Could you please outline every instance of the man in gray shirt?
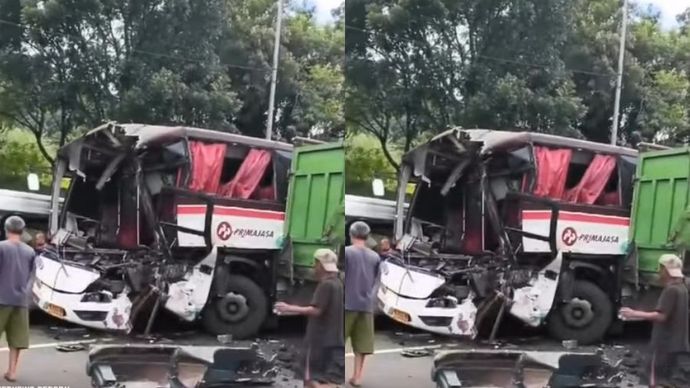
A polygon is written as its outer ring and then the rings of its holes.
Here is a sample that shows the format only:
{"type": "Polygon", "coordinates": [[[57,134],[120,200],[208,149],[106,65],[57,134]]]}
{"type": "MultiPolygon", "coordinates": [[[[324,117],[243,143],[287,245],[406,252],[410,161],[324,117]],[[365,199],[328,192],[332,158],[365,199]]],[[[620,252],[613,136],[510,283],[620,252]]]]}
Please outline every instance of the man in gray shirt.
{"type": "Polygon", "coordinates": [[[35,261],[35,251],[21,240],[26,223],[18,216],[11,216],[4,223],[7,240],[0,242],[0,334],[5,333],[10,351],[9,364],[8,369],[4,376],[5,380],[12,382],[16,380],[17,368],[20,351],[29,347],[29,330],[28,301],[27,294],[34,269],[35,261]]]}
{"type": "Polygon", "coordinates": [[[374,352],[374,295],[379,278],[380,258],[376,252],[366,246],[370,232],[370,228],[366,223],[359,221],[352,224],[350,228],[351,245],[345,248],[345,337],[350,339],[355,356],[353,374],[349,381],[351,385],[357,387],[361,385],[365,357],[374,352]]]}
{"type": "Polygon", "coordinates": [[[620,312],[624,319],[634,319],[647,320],[653,322],[653,329],[650,343],[652,358],[650,378],[650,386],[656,386],[660,381],[669,380],[670,372],[676,362],[675,358],[678,354],[690,352],[688,329],[688,290],[684,282],[683,264],[678,256],[671,254],[663,254],[659,260],[660,278],[664,286],[654,311],[649,312],[622,308],[620,312]]]}

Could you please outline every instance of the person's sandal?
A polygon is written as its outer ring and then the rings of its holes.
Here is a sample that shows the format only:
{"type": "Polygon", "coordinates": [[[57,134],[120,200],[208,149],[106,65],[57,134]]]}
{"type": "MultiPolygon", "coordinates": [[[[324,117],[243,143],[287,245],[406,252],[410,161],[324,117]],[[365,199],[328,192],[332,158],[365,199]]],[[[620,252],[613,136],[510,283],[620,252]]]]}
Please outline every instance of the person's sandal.
{"type": "Polygon", "coordinates": [[[356,383],[355,384],[354,379],[350,379],[348,382],[350,386],[357,388],[361,387],[361,383],[356,383]]]}
{"type": "Polygon", "coordinates": [[[8,374],[9,373],[5,373],[4,375],[4,379],[9,382],[16,382],[16,379],[10,378],[8,374]]]}

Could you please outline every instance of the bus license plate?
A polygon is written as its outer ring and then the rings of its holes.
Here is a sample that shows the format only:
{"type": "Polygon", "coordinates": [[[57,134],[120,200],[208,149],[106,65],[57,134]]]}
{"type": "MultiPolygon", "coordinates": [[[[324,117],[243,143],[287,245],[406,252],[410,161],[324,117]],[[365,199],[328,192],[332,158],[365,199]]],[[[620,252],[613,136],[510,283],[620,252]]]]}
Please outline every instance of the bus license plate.
{"type": "Polygon", "coordinates": [[[53,304],[48,304],[47,309],[48,314],[60,318],[64,318],[66,314],[65,310],[63,308],[53,304]]]}
{"type": "Polygon", "coordinates": [[[399,322],[404,323],[408,323],[412,320],[411,319],[409,314],[397,309],[393,309],[391,314],[393,319],[399,322]]]}

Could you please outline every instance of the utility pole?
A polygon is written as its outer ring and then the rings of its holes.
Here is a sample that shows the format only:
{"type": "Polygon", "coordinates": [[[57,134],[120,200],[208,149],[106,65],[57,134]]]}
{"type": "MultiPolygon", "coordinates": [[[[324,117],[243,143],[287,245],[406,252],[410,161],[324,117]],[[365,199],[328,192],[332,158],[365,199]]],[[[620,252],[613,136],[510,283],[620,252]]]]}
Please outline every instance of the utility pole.
{"type": "Polygon", "coordinates": [[[617,77],[615,95],[613,120],[613,124],[611,134],[611,144],[616,146],[617,141],[619,122],[620,101],[622,85],[622,80],[624,61],[625,46],[626,38],[627,22],[628,0],[623,0],[622,18],[622,22],[620,34],[620,40],[617,77]]]}
{"type": "Polygon", "coordinates": [[[266,135],[266,140],[271,140],[272,136],[273,128],[275,104],[275,97],[277,78],[281,32],[282,19],[283,15],[282,4],[283,0],[277,0],[277,10],[275,30],[275,35],[273,59],[272,69],[268,111],[266,135]]]}

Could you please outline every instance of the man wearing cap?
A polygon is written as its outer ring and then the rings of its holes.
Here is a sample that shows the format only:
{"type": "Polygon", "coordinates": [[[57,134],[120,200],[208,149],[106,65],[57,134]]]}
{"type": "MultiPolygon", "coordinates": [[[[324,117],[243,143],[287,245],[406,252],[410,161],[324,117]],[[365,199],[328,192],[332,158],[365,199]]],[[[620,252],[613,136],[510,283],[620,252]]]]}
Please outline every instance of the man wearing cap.
{"type": "Polygon", "coordinates": [[[319,282],[316,288],[311,304],[307,306],[298,306],[279,302],[275,304],[275,309],[278,314],[293,315],[306,315],[308,319],[304,343],[305,347],[302,373],[305,387],[332,387],[344,383],[344,357],[343,312],[343,284],[338,276],[337,255],[329,249],[318,249],[315,253],[315,272],[319,282]]]}
{"type": "Polygon", "coordinates": [[[20,351],[29,347],[29,322],[27,293],[34,269],[35,253],[33,249],[22,241],[25,225],[24,221],[18,216],[10,216],[4,224],[7,240],[0,242],[0,334],[4,333],[10,350],[8,371],[4,374],[5,380],[12,382],[16,380],[18,362],[20,351]]]}
{"type": "Polygon", "coordinates": [[[651,386],[655,386],[659,379],[663,380],[669,378],[669,373],[677,354],[690,351],[690,346],[688,342],[688,291],[684,281],[684,276],[682,270],[683,264],[677,255],[665,254],[659,258],[659,265],[660,279],[664,286],[655,310],[650,312],[635,310],[628,308],[622,308],[620,312],[623,319],[644,320],[653,322],[651,341],[652,359],[650,380],[651,386]]]}

